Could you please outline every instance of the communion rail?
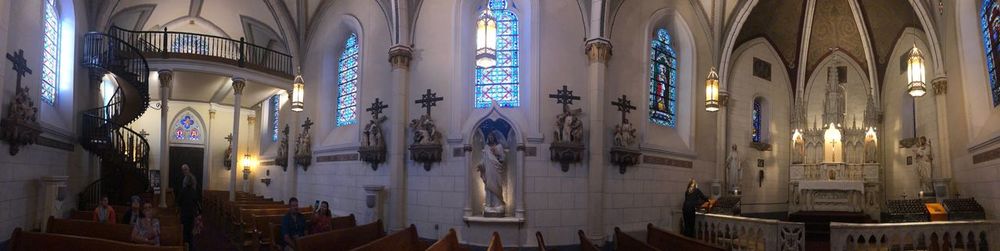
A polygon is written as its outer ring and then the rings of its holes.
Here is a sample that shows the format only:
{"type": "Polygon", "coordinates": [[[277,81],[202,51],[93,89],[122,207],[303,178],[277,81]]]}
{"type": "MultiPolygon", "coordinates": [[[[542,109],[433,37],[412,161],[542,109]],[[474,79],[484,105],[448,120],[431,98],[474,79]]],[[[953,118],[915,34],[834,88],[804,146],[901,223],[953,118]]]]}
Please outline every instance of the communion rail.
{"type": "Polygon", "coordinates": [[[723,215],[698,213],[696,220],[696,238],[703,241],[724,247],[729,250],[773,250],[786,251],[805,250],[805,227],[804,223],[762,219],[723,215]]]}
{"type": "Polygon", "coordinates": [[[946,222],[891,223],[871,224],[839,223],[835,222],[830,224],[830,245],[832,251],[853,250],[972,250],[980,251],[1000,250],[1000,222],[994,221],[950,221],[946,222]]]}

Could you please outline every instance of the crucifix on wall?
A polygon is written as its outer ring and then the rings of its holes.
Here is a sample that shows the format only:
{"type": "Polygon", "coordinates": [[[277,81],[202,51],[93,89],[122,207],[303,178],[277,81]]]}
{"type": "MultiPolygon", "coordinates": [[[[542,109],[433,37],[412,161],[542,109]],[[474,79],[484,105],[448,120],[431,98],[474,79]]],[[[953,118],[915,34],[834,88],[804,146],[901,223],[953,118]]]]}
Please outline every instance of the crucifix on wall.
{"type": "Polygon", "coordinates": [[[548,95],[549,99],[550,98],[556,99],[557,104],[562,104],[563,112],[568,111],[569,108],[568,105],[572,104],[573,100],[580,100],[582,97],[573,95],[573,91],[569,90],[567,86],[563,84],[562,89],[557,89],[557,93],[548,95]]]}
{"type": "Polygon", "coordinates": [[[442,101],[445,99],[442,97],[437,97],[437,93],[432,93],[431,89],[427,89],[425,94],[422,94],[422,98],[415,101],[416,104],[421,104],[421,107],[426,109],[426,115],[429,117],[431,114],[431,108],[435,106],[437,101],[442,101]]]}
{"type": "Polygon", "coordinates": [[[16,73],[16,86],[14,99],[10,103],[6,113],[0,123],[0,139],[2,139],[10,144],[9,152],[12,156],[17,154],[21,146],[33,144],[37,139],[41,131],[41,127],[37,124],[37,114],[38,110],[30,96],[28,88],[22,87],[21,82],[26,73],[31,75],[32,71],[27,65],[23,50],[19,50],[13,54],[7,53],[6,58],[13,63],[13,69],[16,73]]]}
{"type": "Polygon", "coordinates": [[[615,101],[611,102],[612,105],[616,106],[619,112],[621,112],[621,123],[628,123],[627,116],[632,110],[636,110],[637,108],[631,104],[631,102],[626,95],[623,95],[615,101]]]}

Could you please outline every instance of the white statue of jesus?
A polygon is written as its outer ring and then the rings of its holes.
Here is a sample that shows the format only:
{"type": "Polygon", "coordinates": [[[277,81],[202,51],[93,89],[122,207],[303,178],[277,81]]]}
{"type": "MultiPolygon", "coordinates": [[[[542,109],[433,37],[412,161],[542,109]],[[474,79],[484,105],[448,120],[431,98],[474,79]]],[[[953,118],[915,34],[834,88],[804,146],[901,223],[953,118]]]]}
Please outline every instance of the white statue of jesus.
{"type": "Polygon", "coordinates": [[[736,145],[734,144],[731,148],[729,155],[726,161],[727,163],[727,171],[728,181],[730,186],[730,190],[739,190],[740,186],[742,174],[742,168],[741,161],[739,157],[739,153],[736,145]]]}
{"type": "Polygon", "coordinates": [[[505,151],[500,143],[495,143],[491,146],[487,143],[482,150],[482,158],[480,162],[476,167],[484,184],[485,195],[484,208],[484,212],[486,216],[504,215],[505,203],[503,192],[507,185],[506,167],[504,162],[505,156],[505,151]]]}
{"type": "Polygon", "coordinates": [[[928,193],[932,191],[931,173],[932,167],[932,162],[933,158],[930,143],[925,137],[920,137],[917,144],[914,146],[913,150],[915,157],[915,162],[920,184],[920,189],[928,193]]]}

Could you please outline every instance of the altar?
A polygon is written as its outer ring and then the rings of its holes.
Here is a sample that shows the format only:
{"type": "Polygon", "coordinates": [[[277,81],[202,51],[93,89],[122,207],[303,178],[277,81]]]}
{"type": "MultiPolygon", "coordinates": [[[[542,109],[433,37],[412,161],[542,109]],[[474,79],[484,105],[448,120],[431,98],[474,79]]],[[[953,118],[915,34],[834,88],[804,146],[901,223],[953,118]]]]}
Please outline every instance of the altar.
{"type": "Polygon", "coordinates": [[[863,181],[853,180],[807,180],[798,182],[798,193],[801,197],[802,205],[800,211],[832,211],[855,212],[862,212],[864,207],[864,191],[865,185],[863,181]]]}

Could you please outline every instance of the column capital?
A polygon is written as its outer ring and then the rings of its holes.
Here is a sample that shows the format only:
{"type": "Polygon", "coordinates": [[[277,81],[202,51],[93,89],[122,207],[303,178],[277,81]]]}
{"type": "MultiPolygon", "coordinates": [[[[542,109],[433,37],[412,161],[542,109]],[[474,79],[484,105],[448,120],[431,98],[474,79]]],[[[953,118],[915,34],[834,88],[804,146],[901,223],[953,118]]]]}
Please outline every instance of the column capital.
{"type": "Polygon", "coordinates": [[[173,73],[173,71],[168,69],[162,69],[157,71],[161,89],[164,88],[171,88],[172,86],[172,82],[171,84],[173,73]]]}
{"type": "Polygon", "coordinates": [[[943,95],[947,93],[947,88],[948,82],[946,77],[940,77],[933,80],[932,81],[932,86],[935,92],[935,95],[943,95]]]}
{"type": "Polygon", "coordinates": [[[393,69],[408,69],[410,62],[412,58],[412,48],[408,46],[404,45],[395,45],[389,49],[389,61],[392,65],[393,69]]]}
{"type": "Polygon", "coordinates": [[[244,78],[236,77],[232,77],[232,86],[234,91],[234,95],[241,95],[246,84],[246,80],[244,78]]]}
{"type": "Polygon", "coordinates": [[[602,38],[596,38],[586,41],[586,53],[590,62],[595,62],[606,63],[610,58],[612,54],[612,47],[611,42],[607,40],[602,38]]]}
{"type": "Polygon", "coordinates": [[[720,108],[725,107],[727,107],[730,96],[729,95],[727,92],[720,91],[719,96],[719,104],[720,108]]]}

